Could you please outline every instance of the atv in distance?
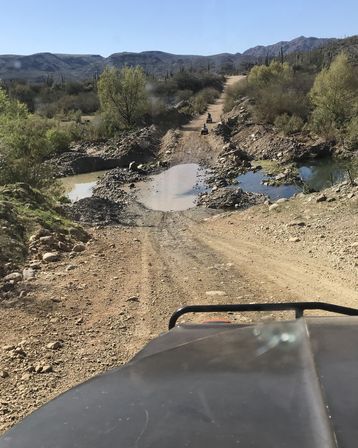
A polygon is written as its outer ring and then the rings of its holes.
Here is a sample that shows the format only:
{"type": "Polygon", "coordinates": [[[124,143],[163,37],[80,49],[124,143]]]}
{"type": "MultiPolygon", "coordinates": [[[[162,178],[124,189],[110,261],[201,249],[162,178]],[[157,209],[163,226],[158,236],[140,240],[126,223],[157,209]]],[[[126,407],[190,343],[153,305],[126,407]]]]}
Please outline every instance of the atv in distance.
{"type": "Polygon", "coordinates": [[[208,135],[209,132],[207,127],[205,123],[204,123],[203,127],[201,129],[201,135],[208,135]]]}
{"type": "Polygon", "coordinates": [[[191,306],[180,309],[169,320],[169,331],[151,341],[125,366],[109,371],[75,387],[51,401],[18,424],[0,438],[0,448],[125,448],[129,447],[152,448],[230,448],[234,447],[275,448],[356,448],[358,437],[358,310],[319,302],[283,303],[191,306]],[[261,312],[294,311],[296,319],[247,324],[212,321],[208,322],[178,324],[178,318],[189,313],[216,313],[261,312]],[[325,316],[303,316],[306,310],[325,311],[325,316]],[[327,312],[338,313],[342,316],[327,317],[327,312]]]}
{"type": "Polygon", "coordinates": [[[212,117],[210,113],[208,113],[206,121],[206,123],[213,123],[212,117]]]}

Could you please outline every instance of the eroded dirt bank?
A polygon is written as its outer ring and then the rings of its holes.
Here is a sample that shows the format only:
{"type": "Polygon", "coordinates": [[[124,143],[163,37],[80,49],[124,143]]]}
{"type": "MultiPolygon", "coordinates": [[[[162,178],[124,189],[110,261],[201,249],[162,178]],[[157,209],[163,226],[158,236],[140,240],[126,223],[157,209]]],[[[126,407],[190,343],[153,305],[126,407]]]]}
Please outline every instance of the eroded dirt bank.
{"type": "MultiPolygon", "coordinates": [[[[358,188],[348,185],[327,189],[324,200],[321,193],[305,195],[271,205],[261,204],[242,211],[218,214],[202,207],[182,212],[162,212],[138,211],[136,220],[127,225],[88,229],[92,237],[82,252],[63,254],[61,260],[43,264],[34,278],[17,284],[17,295],[0,302],[0,430],[4,431],[44,403],[74,385],[110,368],[125,363],[148,341],[166,330],[169,316],[177,308],[185,304],[304,300],[321,300],[358,307],[358,279],[357,275],[358,253],[358,188]]],[[[183,130],[173,157],[180,161],[196,161],[216,156],[221,151],[214,135],[205,140],[198,137],[197,128],[202,122],[202,116],[192,129],[183,130]]],[[[258,316],[237,316],[238,320],[245,321],[258,316]]]]}

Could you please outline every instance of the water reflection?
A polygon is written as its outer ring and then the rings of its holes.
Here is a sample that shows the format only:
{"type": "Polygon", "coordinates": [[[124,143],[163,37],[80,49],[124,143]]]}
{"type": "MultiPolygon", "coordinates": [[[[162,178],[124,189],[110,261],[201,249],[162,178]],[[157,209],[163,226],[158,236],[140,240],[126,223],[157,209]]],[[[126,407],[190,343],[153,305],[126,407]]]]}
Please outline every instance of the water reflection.
{"type": "Polygon", "coordinates": [[[99,178],[103,176],[107,172],[106,170],[100,171],[77,175],[68,177],[61,179],[62,185],[64,186],[65,192],[68,198],[73,202],[77,201],[77,200],[92,196],[92,191],[96,184],[99,178]]]}
{"type": "Polygon", "coordinates": [[[159,174],[151,177],[149,181],[145,182],[140,182],[136,184],[136,196],[137,200],[149,209],[163,211],[175,211],[186,210],[194,207],[199,194],[206,191],[208,188],[205,181],[207,172],[198,165],[199,164],[182,164],[174,166],[159,174]]]}

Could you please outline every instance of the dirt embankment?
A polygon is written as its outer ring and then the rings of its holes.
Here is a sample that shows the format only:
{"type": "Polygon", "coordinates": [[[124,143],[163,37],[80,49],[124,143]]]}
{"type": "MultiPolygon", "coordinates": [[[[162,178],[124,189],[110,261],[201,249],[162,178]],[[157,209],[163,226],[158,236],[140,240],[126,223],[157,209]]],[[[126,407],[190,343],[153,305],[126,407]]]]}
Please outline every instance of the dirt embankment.
{"type": "MultiPolygon", "coordinates": [[[[270,205],[261,204],[242,211],[219,214],[200,207],[182,212],[150,212],[141,208],[131,225],[88,228],[92,238],[81,248],[82,252],[63,252],[57,261],[42,263],[32,279],[16,282],[16,295],[0,299],[0,430],[4,431],[44,403],[74,385],[108,369],[125,363],[148,341],[165,331],[170,314],[177,308],[186,304],[308,300],[321,300],[358,307],[358,279],[357,274],[358,252],[358,188],[347,184],[327,190],[324,197],[320,194],[304,195],[270,205]]],[[[172,153],[172,160],[183,161],[215,160],[222,147],[213,134],[207,139],[199,137],[197,130],[201,125],[202,117],[189,128],[181,130],[177,146],[172,153]]],[[[254,314],[230,318],[245,322],[258,317],[254,314]]],[[[213,113],[214,122],[221,119],[213,113]]]]}

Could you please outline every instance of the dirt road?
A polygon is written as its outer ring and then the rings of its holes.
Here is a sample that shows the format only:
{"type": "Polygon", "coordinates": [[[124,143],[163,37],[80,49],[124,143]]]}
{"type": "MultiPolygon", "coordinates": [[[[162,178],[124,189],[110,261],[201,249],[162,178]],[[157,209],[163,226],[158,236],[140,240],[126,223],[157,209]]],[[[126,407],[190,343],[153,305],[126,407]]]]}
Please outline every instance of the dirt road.
{"type": "Polygon", "coordinates": [[[180,144],[171,158],[171,163],[203,163],[208,166],[215,160],[222,147],[222,141],[210,132],[215,125],[219,122],[223,111],[225,95],[226,89],[245,77],[240,75],[228,77],[225,88],[219,99],[213,104],[209,106],[207,112],[196,118],[186,125],[182,127],[181,138],[180,144]],[[213,120],[213,124],[207,124],[209,131],[209,135],[205,136],[200,136],[200,131],[206,121],[208,111],[211,115],[213,120]]]}
{"type": "MultiPolygon", "coordinates": [[[[42,404],[75,384],[129,360],[147,341],[166,330],[169,317],[175,309],[186,304],[252,302],[257,301],[322,300],[358,307],[358,287],[356,250],[357,228],[357,197],[340,201],[318,204],[305,198],[286,202],[272,213],[265,204],[244,211],[215,215],[201,208],[180,212],[155,212],[136,227],[112,227],[101,229],[89,229],[93,236],[84,252],[43,267],[35,280],[23,285],[26,293],[11,302],[1,302],[0,365],[0,429],[4,430],[42,404]],[[304,226],[291,226],[290,221],[299,218],[305,221],[304,226]],[[54,349],[51,343],[58,343],[54,349]]],[[[216,141],[198,138],[197,128],[203,122],[201,117],[184,129],[177,159],[201,157],[203,148],[215,157],[216,141]],[[199,142],[195,153],[190,153],[190,144],[193,140],[199,142]]],[[[211,106],[214,119],[218,121],[222,104],[211,106]]],[[[258,316],[237,316],[241,322],[258,316]]]]}

